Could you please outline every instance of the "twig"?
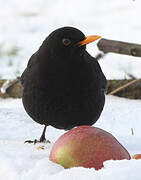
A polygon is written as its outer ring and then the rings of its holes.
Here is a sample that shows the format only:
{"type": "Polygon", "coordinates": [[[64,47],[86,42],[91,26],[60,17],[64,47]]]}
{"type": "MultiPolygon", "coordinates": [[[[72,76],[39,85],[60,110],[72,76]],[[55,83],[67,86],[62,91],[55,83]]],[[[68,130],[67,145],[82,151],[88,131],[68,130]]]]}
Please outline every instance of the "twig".
{"type": "Polygon", "coordinates": [[[109,52],[121,54],[134,56],[139,57],[141,57],[141,46],[140,44],[136,44],[124,42],[112,40],[105,39],[101,39],[98,43],[97,45],[99,49],[100,50],[104,52],[105,53],[109,53],[109,52]]]}
{"type": "Polygon", "coordinates": [[[120,91],[133,84],[137,82],[141,81],[141,79],[135,79],[130,82],[116,89],[109,93],[108,94],[108,95],[112,95],[120,91]]]}

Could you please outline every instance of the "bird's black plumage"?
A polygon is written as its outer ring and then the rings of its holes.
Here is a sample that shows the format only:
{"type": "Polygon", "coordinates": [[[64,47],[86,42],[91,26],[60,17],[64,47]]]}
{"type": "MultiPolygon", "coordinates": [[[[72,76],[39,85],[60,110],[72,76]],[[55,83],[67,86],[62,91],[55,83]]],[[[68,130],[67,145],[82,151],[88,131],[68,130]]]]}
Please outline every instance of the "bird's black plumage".
{"type": "Polygon", "coordinates": [[[104,91],[106,87],[106,79],[96,59],[89,54],[86,50],[86,45],[81,46],[80,47],[78,43],[85,39],[85,35],[82,32],[75,28],[69,27],[64,27],[54,31],[46,38],[41,46],[37,52],[32,55],[28,63],[27,67],[23,73],[21,77],[21,81],[23,86],[23,96],[22,98],[24,107],[26,111],[32,119],[38,123],[46,125],[50,125],[56,128],[63,129],[70,129],[75,126],[84,125],[91,125],[95,123],[99,117],[102,111],[105,102],[105,98],[104,91]]]}

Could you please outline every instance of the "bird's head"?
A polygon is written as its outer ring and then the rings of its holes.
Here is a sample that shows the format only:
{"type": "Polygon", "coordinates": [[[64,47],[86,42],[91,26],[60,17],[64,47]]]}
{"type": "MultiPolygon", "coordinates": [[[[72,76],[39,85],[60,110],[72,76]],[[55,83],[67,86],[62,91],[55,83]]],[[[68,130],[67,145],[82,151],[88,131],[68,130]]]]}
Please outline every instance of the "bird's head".
{"type": "Polygon", "coordinates": [[[48,48],[49,50],[52,54],[56,54],[57,56],[61,56],[70,57],[75,53],[82,54],[83,50],[84,52],[86,48],[86,44],[90,43],[102,37],[100,36],[94,35],[85,37],[85,35],[79,30],[75,28],[71,27],[62,27],[52,32],[46,39],[43,43],[44,48],[48,48]]]}

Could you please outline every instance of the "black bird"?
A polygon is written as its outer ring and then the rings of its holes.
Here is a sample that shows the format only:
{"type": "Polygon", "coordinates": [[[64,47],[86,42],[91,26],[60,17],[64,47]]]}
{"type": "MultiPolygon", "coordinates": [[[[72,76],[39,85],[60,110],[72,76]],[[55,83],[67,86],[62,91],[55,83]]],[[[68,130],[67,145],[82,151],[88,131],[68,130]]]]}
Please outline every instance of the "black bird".
{"type": "Polygon", "coordinates": [[[21,81],[23,86],[23,96],[22,98],[24,107],[26,111],[31,118],[38,123],[46,125],[40,139],[40,143],[41,142],[45,141],[45,135],[46,127],[50,125],[56,128],[68,130],[76,126],[83,125],[93,125],[98,119],[103,109],[105,101],[105,97],[104,92],[106,88],[106,79],[101,69],[99,64],[96,59],[89,54],[86,50],[86,44],[94,41],[100,38],[100,36],[90,36],[86,37],[81,31],[75,28],[71,27],[62,27],[52,32],[43,42],[38,51],[33,54],[30,59],[26,68],[21,77],[21,81]]]}

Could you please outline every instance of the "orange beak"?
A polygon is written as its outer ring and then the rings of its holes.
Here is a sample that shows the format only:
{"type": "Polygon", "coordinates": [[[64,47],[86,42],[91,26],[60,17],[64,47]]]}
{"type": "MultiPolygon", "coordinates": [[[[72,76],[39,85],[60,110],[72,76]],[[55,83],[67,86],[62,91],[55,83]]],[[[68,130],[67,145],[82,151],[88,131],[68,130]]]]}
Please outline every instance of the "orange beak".
{"type": "Polygon", "coordinates": [[[79,42],[78,43],[79,46],[82,46],[90,43],[97,40],[97,39],[101,38],[101,36],[95,35],[90,35],[92,36],[88,36],[83,40],[79,42]]]}

